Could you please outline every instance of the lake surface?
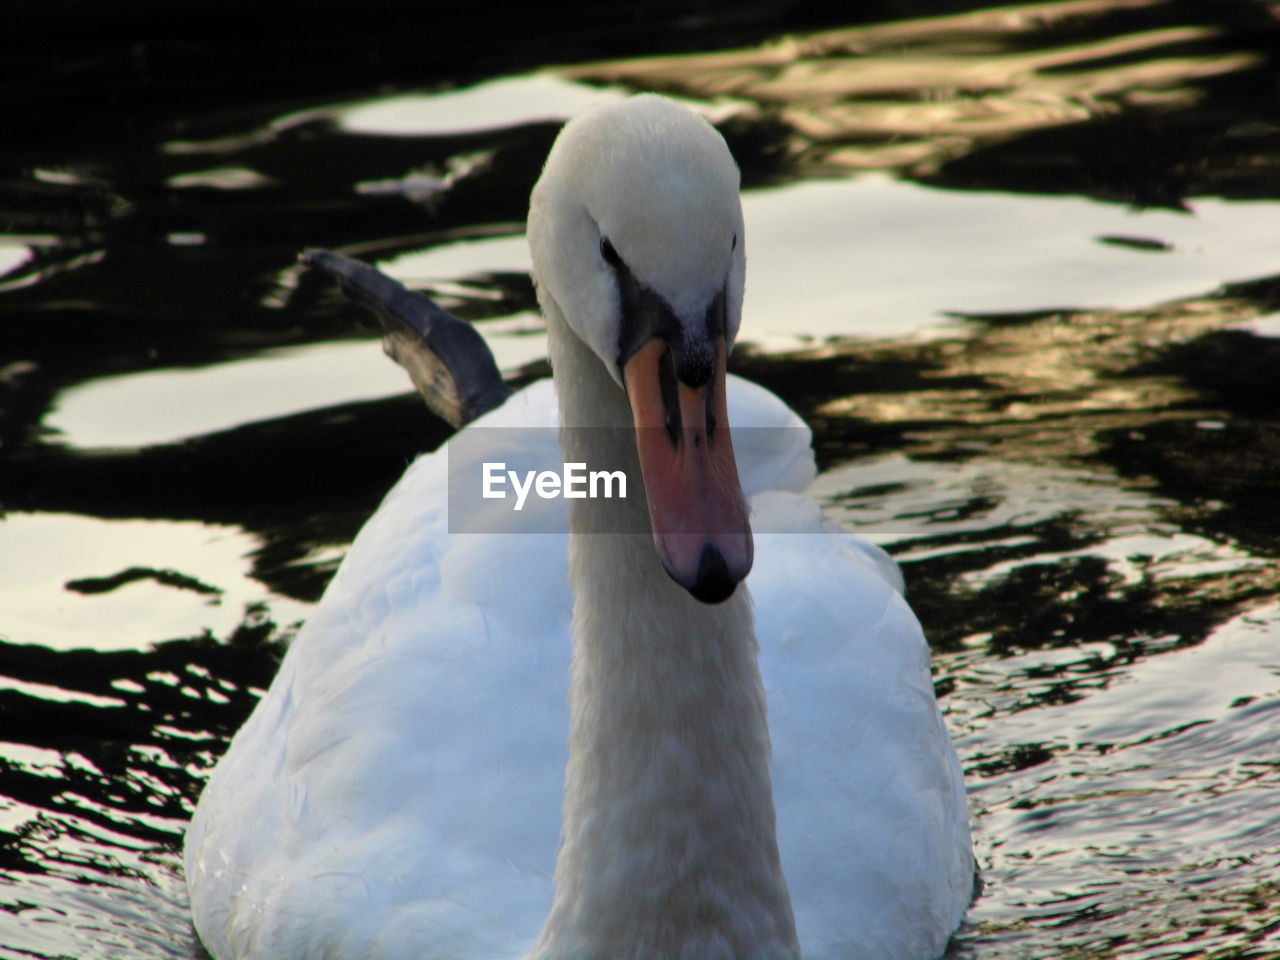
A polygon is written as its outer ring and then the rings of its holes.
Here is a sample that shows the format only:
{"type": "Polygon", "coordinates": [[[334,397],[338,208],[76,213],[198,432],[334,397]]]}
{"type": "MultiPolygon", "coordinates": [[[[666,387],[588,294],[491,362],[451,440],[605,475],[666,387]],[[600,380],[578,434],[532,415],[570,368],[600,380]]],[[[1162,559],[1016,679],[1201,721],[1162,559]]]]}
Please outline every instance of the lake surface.
{"type": "Polygon", "coordinates": [[[546,372],[522,229],[528,193],[559,124],[581,106],[651,88],[679,97],[721,127],[743,170],[749,265],[746,316],[734,367],[779,393],[813,425],[821,473],[814,490],[832,518],[888,547],[903,565],[911,599],[933,644],[936,686],[966,769],[983,892],[951,947],[957,958],[1280,957],[1280,57],[1280,10],[1263,0],[1196,5],[1163,0],[1069,0],[986,10],[961,2],[874,3],[859,23],[819,6],[755,5],[729,16],[652,3],[624,19],[584,5],[497,26],[478,10],[448,23],[374,2],[356,25],[293,20],[269,7],[195,5],[136,25],[71,6],[15,16],[3,75],[11,134],[0,145],[0,925],[0,958],[198,957],[178,865],[181,834],[207,772],[268,683],[282,645],[307,615],[355,533],[410,458],[447,438],[356,310],[296,261],[302,248],[325,246],[363,258],[478,324],[514,383],[546,372]]]}

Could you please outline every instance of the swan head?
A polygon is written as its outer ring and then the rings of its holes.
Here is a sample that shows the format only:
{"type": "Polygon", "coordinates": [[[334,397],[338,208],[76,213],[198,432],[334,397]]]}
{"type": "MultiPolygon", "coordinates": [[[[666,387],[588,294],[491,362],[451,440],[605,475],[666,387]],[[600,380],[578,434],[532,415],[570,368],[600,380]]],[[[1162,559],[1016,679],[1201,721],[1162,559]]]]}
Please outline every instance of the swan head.
{"type": "Polygon", "coordinates": [[[531,199],[528,235],[539,295],[597,357],[629,401],[656,548],[669,575],[698,599],[711,603],[726,599],[751,569],[754,545],[733,453],[725,397],[726,360],[740,325],[745,273],[744,241],[738,170],[724,140],[709,123],[681,105],[652,94],[586,110],[569,122],[558,136],[531,199]]]}

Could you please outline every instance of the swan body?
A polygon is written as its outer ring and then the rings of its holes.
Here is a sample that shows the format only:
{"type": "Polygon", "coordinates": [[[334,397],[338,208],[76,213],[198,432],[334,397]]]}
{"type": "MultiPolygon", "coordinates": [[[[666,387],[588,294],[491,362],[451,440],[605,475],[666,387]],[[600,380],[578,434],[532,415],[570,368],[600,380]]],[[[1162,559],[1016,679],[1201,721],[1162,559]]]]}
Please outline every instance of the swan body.
{"type": "Polygon", "coordinates": [[[187,835],[185,861],[195,927],[216,960],[315,957],[582,960],[684,958],[926,958],[940,955],[971,899],[973,875],[962,772],[933,695],[927,644],[904,598],[899,570],[880,549],[827,525],[802,491],[815,474],[807,427],[773,394],[722,372],[740,311],[744,260],[736,172],[720,138],[700,118],[649,95],[588,112],[562,133],[534,196],[529,232],[557,381],[532,384],[411,467],[363,529],[318,607],[287,653],[272,685],[211,776],[187,835]],[[519,513],[490,503],[471,533],[451,532],[450,480],[495,459],[547,471],[611,445],[645,481],[646,496],[614,501],[529,498],[519,513]],[[711,460],[673,463],[662,439],[693,457],[695,445],[735,461],[742,492],[682,482],[723,522],[695,536],[667,526],[664,470],[721,469],[711,460]],[[662,406],[682,424],[641,440],[646,369],[664,377],[662,406]],[[660,294],[670,361],[626,326],[660,294]],[[659,185],[672,194],[627,211],[625,193],[659,185]],[[570,533],[626,520],[653,532],[570,533]],[[661,223],[696,221],[673,240],[661,223]]]}

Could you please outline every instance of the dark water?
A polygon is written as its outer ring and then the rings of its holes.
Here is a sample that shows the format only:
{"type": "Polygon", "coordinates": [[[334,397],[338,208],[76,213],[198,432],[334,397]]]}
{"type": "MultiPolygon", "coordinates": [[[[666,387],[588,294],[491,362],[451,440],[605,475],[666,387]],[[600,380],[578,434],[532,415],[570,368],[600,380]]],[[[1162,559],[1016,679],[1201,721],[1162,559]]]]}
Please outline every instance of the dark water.
{"type": "Polygon", "coordinates": [[[1275,3],[1073,0],[986,12],[962,3],[868,3],[856,24],[832,5],[748,4],[731,16],[691,6],[632,6],[626,15],[566,5],[498,25],[481,11],[449,17],[374,3],[342,23],[231,3],[127,19],[66,4],[10,15],[0,74],[7,114],[0,152],[0,744],[0,958],[194,956],[177,861],[181,833],[203,777],[270,678],[280,647],[317,597],[354,533],[408,460],[446,437],[338,294],[295,266],[301,248],[328,245],[373,261],[479,323],[516,381],[536,373],[542,348],[521,234],[527,194],[560,121],[580,104],[641,88],[678,94],[716,119],[743,167],[751,269],[739,371],[773,388],[813,423],[829,513],[895,551],[934,647],[937,686],[966,767],[985,888],[953,950],[963,957],[1280,957],[1280,509],[1280,23],[1275,3]]]}

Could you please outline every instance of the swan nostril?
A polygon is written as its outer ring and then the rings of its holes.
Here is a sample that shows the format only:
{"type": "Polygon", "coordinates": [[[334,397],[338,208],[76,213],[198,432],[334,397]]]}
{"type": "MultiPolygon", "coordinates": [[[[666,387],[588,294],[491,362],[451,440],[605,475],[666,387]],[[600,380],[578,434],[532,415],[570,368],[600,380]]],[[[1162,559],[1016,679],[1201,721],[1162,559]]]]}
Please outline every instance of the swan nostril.
{"type": "Polygon", "coordinates": [[[663,354],[658,365],[659,390],[664,410],[664,424],[673,446],[679,447],[681,438],[682,420],[679,402],[675,360],[672,351],[668,349],[663,354]]]}

